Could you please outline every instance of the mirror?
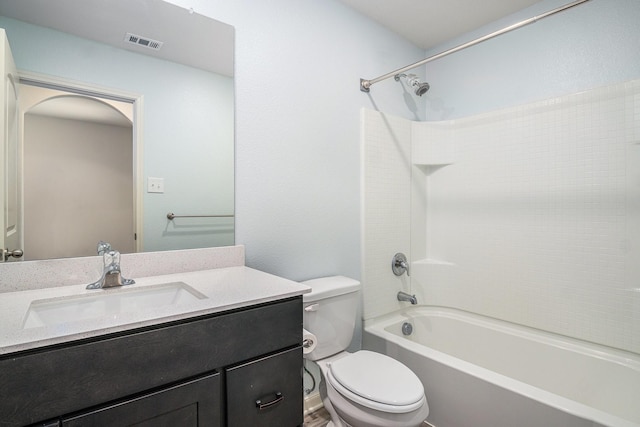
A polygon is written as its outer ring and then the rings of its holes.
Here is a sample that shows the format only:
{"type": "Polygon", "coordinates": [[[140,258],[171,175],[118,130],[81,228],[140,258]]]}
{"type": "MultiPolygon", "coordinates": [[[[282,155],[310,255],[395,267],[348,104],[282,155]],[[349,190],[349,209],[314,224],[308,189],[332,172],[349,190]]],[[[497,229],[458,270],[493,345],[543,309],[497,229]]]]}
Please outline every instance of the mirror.
{"type": "MultiPolygon", "coordinates": [[[[137,250],[152,251],[233,245],[234,241],[234,126],[233,60],[234,28],[228,25],[160,0],[0,0],[0,27],[5,29],[22,84],[69,89],[73,96],[108,103],[112,100],[131,104],[133,135],[131,159],[133,171],[134,225],[132,230],[137,250]],[[174,219],[167,219],[169,212],[177,215],[174,219]]],[[[105,222],[114,197],[103,196],[103,208],[86,215],[78,208],[78,215],[97,223],[105,222]]],[[[42,245],[61,246],[75,227],[57,226],[42,245]]],[[[55,257],[95,255],[96,242],[88,239],[83,253],[56,252],[55,257]]],[[[97,181],[85,167],[85,184],[94,185],[99,200],[105,184],[97,181]]],[[[81,193],[75,186],[61,180],[68,194],[81,193]]],[[[37,168],[42,173],[55,168],[44,160],[37,168]]],[[[20,112],[22,125],[27,126],[26,116],[37,113],[30,110],[20,112]]],[[[23,159],[19,169],[27,175],[29,163],[23,159]]],[[[66,158],[74,169],[80,160],[66,158]]],[[[25,246],[24,259],[31,260],[29,248],[25,246]]],[[[23,200],[35,197],[24,189],[23,200]]],[[[54,182],[59,176],[52,172],[48,176],[54,182]]],[[[21,139],[30,131],[21,128],[21,139]]],[[[56,212],[55,206],[47,206],[46,211],[56,212]]],[[[32,218],[28,212],[23,212],[21,218],[32,218]]],[[[102,170],[95,174],[106,175],[110,173],[102,170]]],[[[61,110],[56,106],[45,110],[61,110]]],[[[22,150],[26,155],[34,150],[22,150]]]]}

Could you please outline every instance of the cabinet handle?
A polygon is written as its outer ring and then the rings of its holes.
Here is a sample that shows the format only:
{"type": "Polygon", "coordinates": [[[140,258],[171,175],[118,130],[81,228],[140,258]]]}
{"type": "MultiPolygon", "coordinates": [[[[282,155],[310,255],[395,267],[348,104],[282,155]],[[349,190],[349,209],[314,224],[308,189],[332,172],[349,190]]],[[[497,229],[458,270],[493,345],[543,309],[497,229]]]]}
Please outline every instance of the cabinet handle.
{"type": "Polygon", "coordinates": [[[263,398],[256,400],[256,406],[259,410],[263,410],[273,406],[276,405],[284,400],[284,397],[281,392],[275,392],[275,398],[272,400],[267,402],[263,402],[265,398],[263,398]]]}

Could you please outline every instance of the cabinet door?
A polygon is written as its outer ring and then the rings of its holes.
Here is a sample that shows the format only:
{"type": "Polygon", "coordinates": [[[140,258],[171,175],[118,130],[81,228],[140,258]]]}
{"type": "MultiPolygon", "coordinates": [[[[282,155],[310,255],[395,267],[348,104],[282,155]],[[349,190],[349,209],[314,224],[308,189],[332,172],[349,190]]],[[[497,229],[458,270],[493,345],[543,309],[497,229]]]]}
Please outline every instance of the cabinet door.
{"type": "Polygon", "coordinates": [[[146,427],[176,427],[221,426],[221,413],[220,409],[221,393],[220,373],[216,373],[184,383],[124,401],[75,416],[63,418],[62,427],[78,427],[82,426],[101,427],[127,426],[146,427]]]}
{"type": "Polygon", "coordinates": [[[272,427],[294,427],[302,424],[303,420],[302,347],[297,347],[290,350],[249,362],[227,369],[227,426],[232,427],[245,427],[249,426],[272,427]]]}

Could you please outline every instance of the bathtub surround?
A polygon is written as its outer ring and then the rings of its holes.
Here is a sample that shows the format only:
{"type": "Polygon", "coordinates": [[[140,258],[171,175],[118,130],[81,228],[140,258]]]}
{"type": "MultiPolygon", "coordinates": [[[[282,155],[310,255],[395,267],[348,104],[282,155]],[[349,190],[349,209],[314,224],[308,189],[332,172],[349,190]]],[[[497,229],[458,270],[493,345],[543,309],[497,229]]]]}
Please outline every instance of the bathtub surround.
{"type": "Polygon", "coordinates": [[[368,110],[363,111],[363,217],[364,319],[369,319],[403,307],[394,297],[399,290],[415,293],[422,304],[452,307],[640,354],[640,294],[638,290],[640,249],[634,243],[640,240],[640,218],[638,211],[640,168],[640,81],[633,81],[446,122],[413,122],[368,110]],[[400,250],[412,261],[411,282],[391,274],[390,258],[400,250]]]}
{"type": "Polygon", "coordinates": [[[391,269],[392,258],[395,253],[403,252],[411,262],[411,167],[411,121],[366,109],[362,109],[362,187],[361,227],[362,245],[363,318],[367,319],[390,312],[403,306],[397,299],[397,291],[412,293],[409,277],[405,275],[395,276],[391,269]]]}

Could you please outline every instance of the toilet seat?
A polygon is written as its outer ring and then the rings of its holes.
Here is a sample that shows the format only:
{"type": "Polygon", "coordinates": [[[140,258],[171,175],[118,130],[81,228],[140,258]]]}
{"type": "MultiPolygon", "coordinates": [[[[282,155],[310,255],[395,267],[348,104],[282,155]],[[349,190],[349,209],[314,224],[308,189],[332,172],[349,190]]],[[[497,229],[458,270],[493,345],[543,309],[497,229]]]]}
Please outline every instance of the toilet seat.
{"type": "Polygon", "coordinates": [[[425,403],[424,389],[418,377],[407,367],[401,363],[385,355],[365,350],[361,350],[327,364],[327,378],[331,385],[341,394],[354,402],[371,409],[389,413],[407,413],[418,409],[425,403]]]}

